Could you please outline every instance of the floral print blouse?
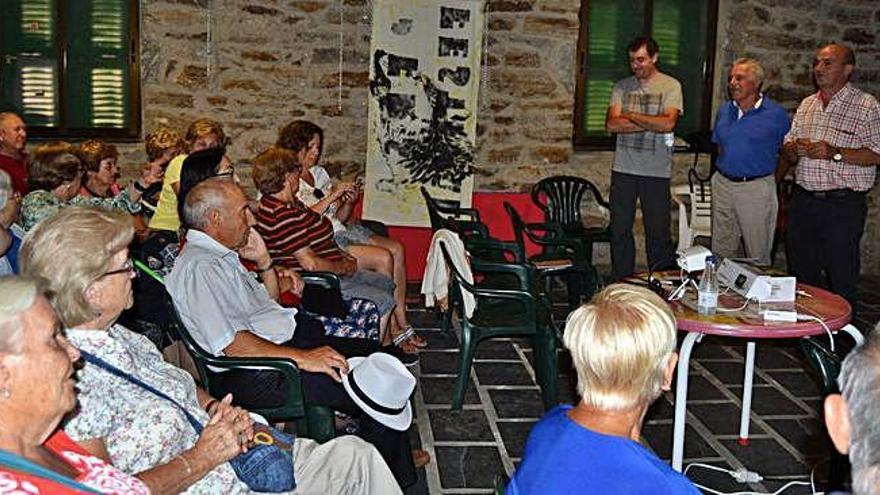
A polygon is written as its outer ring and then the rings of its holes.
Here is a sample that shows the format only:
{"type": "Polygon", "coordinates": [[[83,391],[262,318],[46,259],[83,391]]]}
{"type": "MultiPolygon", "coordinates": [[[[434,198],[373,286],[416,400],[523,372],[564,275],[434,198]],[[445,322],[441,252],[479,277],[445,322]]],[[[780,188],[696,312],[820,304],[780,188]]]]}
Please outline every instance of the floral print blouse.
{"type": "MultiPolygon", "coordinates": [[[[169,462],[196,443],[198,436],[184,415],[175,405],[128,381],[114,375],[90,363],[78,372],[79,412],[67,422],[63,429],[76,441],[102,437],[110,454],[112,464],[131,475],[169,462]]],[[[176,401],[204,424],[210,419],[198,402],[195,382],[188,373],[166,362],[153,344],[145,337],[131,331],[120,325],[114,325],[107,331],[68,329],[69,340],[78,348],[93,354],[161,391],[176,401]]],[[[249,493],[248,487],[240,481],[228,463],[222,463],[183,493],[190,494],[226,494],[249,493]]]]}
{"type": "Polygon", "coordinates": [[[141,209],[141,205],[137,202],[131,200],[128,190],[124,189],[119,195],[109,198],[77,196],[66,202],[59,199],[49,191],[43,190],[32,191],[23,198],[21,208],[21,226],[27,232],[42,220],[50,216],[64,206],[86,206],[101,207],[111,209],[117,209],[131,213],[138,213],[141,209]]]}

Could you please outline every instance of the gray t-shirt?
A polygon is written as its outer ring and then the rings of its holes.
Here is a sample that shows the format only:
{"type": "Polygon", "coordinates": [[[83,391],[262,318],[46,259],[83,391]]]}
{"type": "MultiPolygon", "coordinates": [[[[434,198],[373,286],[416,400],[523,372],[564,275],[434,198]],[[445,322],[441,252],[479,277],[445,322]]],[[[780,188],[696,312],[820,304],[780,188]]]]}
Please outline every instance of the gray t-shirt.
{"type": "MultiPolygon", "coordinates": [[[[672,133],[658,133],[647,131],[632,133],[617,133],[613,171],[635,175],[668,178],[670,177],[672,147],[674,138],[672,133]]],[[[682,93],[680,83],[675,79],[659,72],[643,86],[634,76],[618,81],[613,88],[610,106],[620,106],[623,111],[652,115],[662,115],[669,108],[677,108],[683,115],[682,93]]]]}

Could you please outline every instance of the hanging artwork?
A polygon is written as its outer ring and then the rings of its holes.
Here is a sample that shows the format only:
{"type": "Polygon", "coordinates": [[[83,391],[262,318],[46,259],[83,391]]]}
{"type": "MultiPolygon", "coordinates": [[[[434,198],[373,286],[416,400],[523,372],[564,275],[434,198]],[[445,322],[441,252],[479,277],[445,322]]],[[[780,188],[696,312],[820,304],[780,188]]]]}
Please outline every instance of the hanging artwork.
{"type": "Polygon", "coordinates": [[[393,225],[410,226],[429,226],[428,215],[419,188],[424,185],[434,197],[458,200],[464,208],[470,206],[473,183],[473,167],[480,75],[480,58],[484,25],[483,0],[373,0],[369,112],[364,217],[393,225]]]}

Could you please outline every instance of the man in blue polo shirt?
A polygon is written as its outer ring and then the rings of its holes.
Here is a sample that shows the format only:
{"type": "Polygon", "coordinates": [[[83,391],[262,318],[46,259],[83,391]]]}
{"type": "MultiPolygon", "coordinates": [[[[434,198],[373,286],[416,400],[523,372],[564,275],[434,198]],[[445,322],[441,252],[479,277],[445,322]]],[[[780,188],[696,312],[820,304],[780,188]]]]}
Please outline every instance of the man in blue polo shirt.
{"type": "Polygon", "coordinates": [[[717,173],[712,177],[712,251],[724,257],[736,257],[744,255],[762,265],[769,265],[778,208],[776,189],[775,172],[783,140],[790,127],[790,119],[782,107],[760,92],[764,77],[764,69],[757,60],[740,57],[731,67],[728,86],[731,99],[720,108],[716,116],[712,142],[718,145],[717,173]]]}

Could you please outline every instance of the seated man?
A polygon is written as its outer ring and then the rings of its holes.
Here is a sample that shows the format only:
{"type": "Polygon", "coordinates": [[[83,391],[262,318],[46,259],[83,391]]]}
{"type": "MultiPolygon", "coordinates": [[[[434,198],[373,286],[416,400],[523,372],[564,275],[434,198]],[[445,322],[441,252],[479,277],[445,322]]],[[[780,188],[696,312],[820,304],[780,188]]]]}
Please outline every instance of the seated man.
{"type": "MultiPolygon", "coordinates": [[[[409,439],[405,431],[393,430],[360,410],[339,382],[349,367],[343,353],[349,356],[366,355],[376,350],[377,343],[364,339],[328,337],[319,322],[291,308],[283,308],[272,299],[278,295],[278,279],[265,245],[252,226],[255,222],[248,206],[248,200],[241,188],[231,181],[215,178],[201,183],[191,190],[185,200],[183,221],[189,227],[185,245],[166,281],[167,288],[184,323],[201,346],[215,355],[280,357],[294,360],[301,370],[303,393],[307,402],[326,406],[361,418],[359,435],[377,447],[402,488],[413,484],[416,479],[409,439]],[[255,262],[262,286],[243,268],[239,258],[255,262]]],[[[277,405],[284,401],[285,387],[280,375],[274,372],[228,371],[220,375],[225,388],[233,393],[236,404],[245,407],[277,405]]]]}
{"type": "Polygon", "coordinates": [[[578,377],[578,391],[582,398],[575,407],[565,405],[554,408],[535,425],[526,444],[523,461],[507,488],[507,495],[552,493],[557,495],[586,493],[671,495],[699,493],[689,480],[671,468],[638,442],[645,411],[664,390],[669,390],[677,359],[675,319],[667,304],[648,289],[624,284],[615,284],[607,287],[586,304],[569,315],[564,335],[564,344],[569,348],[578,377]]]}
{"type": "Polygon", "coordinates": [[[830,436],[837,450],[843,454],[848,454],[852,469],[852,493],[859,495],[880,495],[880,431],[877,427],[877,416],[880,411],[880,339],[876,328],[872,333],[868,334],[864,344],[853,350],[844,360],[838,381],[842,393],[829,395],[825,400],[824,409],[826,425],[830,436]]]}

